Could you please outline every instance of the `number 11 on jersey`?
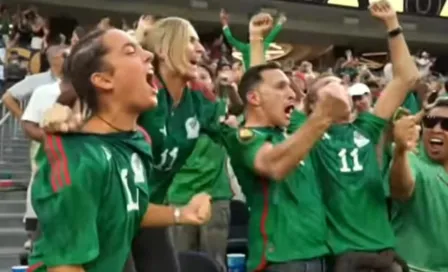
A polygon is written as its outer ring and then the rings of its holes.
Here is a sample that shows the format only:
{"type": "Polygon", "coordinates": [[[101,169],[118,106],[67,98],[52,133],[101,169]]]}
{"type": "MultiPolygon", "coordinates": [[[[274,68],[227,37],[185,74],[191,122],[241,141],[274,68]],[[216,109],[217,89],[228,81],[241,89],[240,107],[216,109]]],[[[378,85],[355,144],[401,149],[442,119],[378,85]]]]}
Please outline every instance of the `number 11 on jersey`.
{"type": "Polygon", "coordinates": [[[353,149],[349,154],[352,159],[353,163],[352,167],[349,166],[349,164],[347,156],[347,150],[348,149],[342,148],[338,154],[339,157],[341,162],[341,166],[340,171],[344,173],[354,172],[358,172],[363,170],[363,166],[360,164],[358,155],[359,149],[357,148],[353,149]]]}

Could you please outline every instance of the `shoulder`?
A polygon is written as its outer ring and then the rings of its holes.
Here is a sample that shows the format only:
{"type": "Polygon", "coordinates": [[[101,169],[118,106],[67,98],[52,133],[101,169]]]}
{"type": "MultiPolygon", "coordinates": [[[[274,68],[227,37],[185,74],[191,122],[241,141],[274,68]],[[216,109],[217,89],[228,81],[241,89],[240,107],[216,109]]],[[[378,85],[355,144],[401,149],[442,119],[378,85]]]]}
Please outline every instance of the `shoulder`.
{"type": "Polygon", "coordinates": [[[61,135],[55,134],[46,134],[43,144],[43,148],[50,164],[54,163],[58,163],[63,165],[67,164],[69,167],[73,166],[74,170],[78,171],[82,168],[93,168],[100,169],[106,166],[105,161],[107,161],[108,154],[106,145],[96,137],[88,135],[76,134],[65,134],[61,135]]]}
{"type": "Polygon", "coordinates": [[[138,126],[137,129],[140,134],[143,135],[144,138],[149,145],[152,146],[152,139],[148,132],[142,127],[140,126],[138,126]]]}
{"type": "Polygon", "coordinates": [[[189,87],[193,94],[203,97],[212,102],[214,102],[216,101],[216,97],[212,90],[211,90],[208,88],[202,83],[198,81],[193,81],[189,82],[189,87]]]}
{"type": "Polygon", "coordinates": [[[60,86],[59,88],[60,81],[52,83],[42,85],[36,88],[33,94],[41,96],[58,93],[57,94],[61,93],[60,92],[60,86]]]}

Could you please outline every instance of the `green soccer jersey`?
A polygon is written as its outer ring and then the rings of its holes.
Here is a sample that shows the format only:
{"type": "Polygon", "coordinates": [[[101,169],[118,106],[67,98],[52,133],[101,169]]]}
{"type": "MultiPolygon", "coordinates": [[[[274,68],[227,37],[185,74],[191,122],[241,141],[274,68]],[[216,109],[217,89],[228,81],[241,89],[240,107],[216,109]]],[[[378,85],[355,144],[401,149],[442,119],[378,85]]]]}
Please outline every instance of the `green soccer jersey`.
{"type": "Polygon", "coordinates": [[[79,265],[89,272],[122,271],[131,249],[131,243],[139,228],[149,202],[148,178],[151,173],[150,164],[152,160],[151,149],[142,132],[128,132],[108,134],[68,134],[61,136],[48,135],[38,161],[39,168],[32,187],[32,203],[38,217],[42,233],[35,242],[29,264],[37,271],[46,271],[47,267],[67,265],[79,265]]]}
{"type": "Polygon", "coordinates": [[[206,192],[210,194],[214,200],[230,200],[233,196],[228,175],[226,171],[227,157],[227,153],[224,147],[212,141],[209,136],[203,134],[199,137],[195,147],[192,153],[179,171],[175,176],[168,191],[168,203],[178,205],[183,205],[187,204],[194,194],[201,192],[206,192]]]}
{"type": "Polygon", "coordinates": [[[249,242],[248,271],[259,271],[269,262],[284,262],[309,259],[324,256],[330,252],[326,244],[327,234],[327,227],[325,219],[325,210],[320,189],[316,179],[312,162],[308,157],[303,161],[283,181],[276,181],[261,177],[255,173],[254,166],[255,156],[262,145],[269,141],[274,145],[286,140],[286,135],[282,130],[273,128],[244,128],[227,136],[228,151],[234,171],[246,196],[251,213],[249,221],[249,231],[248,238],[249,242]]]}
{"type": "Polygon", "coordinates": [[[445,238],[448,221],[447,210],[448,212],[448,174],[442,165],[436,163],[430,160],[422,148],[418,155],[413,153],[409,154],[409,160],[415,182],[415,186],[413,194],[410,199],[404,202],[394,201],[392,216],[392,222],[396,237],[397,243],[396,249],[399,255],[404,258],[409,265],[427,270],[444,272],[448,271],[448,260],[447,256],[448,248],[448,242],[445,238]]]}
{"type": "Polygon", "coordinates": [[[363,113],[358,116],[354,123],[341,125],[333,125],[324,135],[321,141],[317,144],[312,152],[313,160],[316,164],[316,170],[319,179],[322,184],[324,199],[326,203],[329,226],[329,243],[334,254],[340,254],[350,251],[376,251],[394,247],[394,238],[392,229],[388,219],[386,199],[382,176],[376,153],[376,145],[387,122],[370,113],[363,113]]]}
{"type": "Polygon", "coordinates": [[[222,115],[224,104],[215,102],[213,94],[198,83],[192,83],[184,90],[182,98],[178,105],[174,105],[171,96],[163,83],[159,83],[158,102],[157,108],[146,112],[141,115],[139,119],[139,123],[151,136],[153,143],[154,169],[153,176],[151,183],[151,202],[162,203],[167,200],[167,192],[174,176],[181,168],[185,163],[187,159],[193,151],[197,140],[201,132],[203,132],[213,139],[213,138],[220,134],[215,134],[219,129],[219,122],[222,115]]]}

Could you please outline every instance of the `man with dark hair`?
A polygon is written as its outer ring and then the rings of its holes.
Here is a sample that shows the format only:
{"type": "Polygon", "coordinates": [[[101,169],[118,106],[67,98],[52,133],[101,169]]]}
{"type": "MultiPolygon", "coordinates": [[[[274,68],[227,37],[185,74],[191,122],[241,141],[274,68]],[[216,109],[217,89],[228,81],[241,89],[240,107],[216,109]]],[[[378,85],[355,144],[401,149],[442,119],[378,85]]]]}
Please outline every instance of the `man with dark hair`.
{"type": "Polygon", "coordinates": [[[325,263],[323,257],[330,252],[326,244],[327,230],[325,219],[325,210],[321,196],[320,189],[312,163],[307,156],[316,141],[322,137],[328,127],[349,111],[349,103],[347,95],[338,89],[333,89],[330,84],[321,95],[321,99],[314,112],[307,121],[297,124],[296,130],[289,137],[283,132],[290,124],[291,114],[294,108],[295,94],[291,88],[289,79],[275,62],[249,68],[240,82],[239,91],[245,105],[246,115],[245,126],[227,136],[227,147],[235,173],[239,180],[251,211],[249,226],[249,248],[248,271],[305,271],[320,272],[325,271],[325,263]]]}
{"type": "Polygon", "coordinates": [[[441,97],[424,117],[421,112],[415,116],[404,117],[396,122],[394,130],[395,148],[389,177],[391,195],[396,201],[393,206],[392,221],[397,241],[396,251],[408,262],[409,266],[417,271],[448,271],[448,260],[445,255],[448,250],[448,243],[446,239],[446,228],[448,221],[446,213],[448,209],[448,173],[448,97],[441,97]],[[421,145],[416,149],[419,139],[419,125],[422,117],[423,132],[421,145]]]}

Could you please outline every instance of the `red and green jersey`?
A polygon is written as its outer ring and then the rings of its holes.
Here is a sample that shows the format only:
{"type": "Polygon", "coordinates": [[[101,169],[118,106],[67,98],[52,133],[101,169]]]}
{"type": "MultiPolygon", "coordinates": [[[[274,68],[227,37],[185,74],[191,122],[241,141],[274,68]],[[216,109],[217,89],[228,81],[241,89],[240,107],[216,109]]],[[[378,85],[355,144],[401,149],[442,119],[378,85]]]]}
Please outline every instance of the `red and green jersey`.
{"type": "MultiPolygon", "coordinates": [[[[249,221],[249,242],[248,271],[261,271],[270,262],[285,262],[297,260],[303,260],[325,256],[330,252],[326,243],[327,239],[327,226],[325,216],[325,210],[320,187],[317,181],[313,163],[309,157],[304,160],[281,182],[258,176],[254,169],[254,160],[261,146],[268,142],[275,145],[284,141],[287,137],[283,130],[274,128],[243,128],[227,136],[227,149],[232,162],[232,166],[246,197],[251,213],[249,221]]],[[[295,127],[291,127],[291,132],[303,124],[302,119],[295,121],[295,127]]]]}
{"type": "Polygon", "coordinates": [[[41,235],[34,243],[29,262],[34,271],[46,271],[48,267],[68,265],[80,265],[88,272],[122,271],[130,252],[132,240],[138,231],[149,202],[148,180],[150,175],[152,158],[150,146],[141,131],[109,134],[66,134],[62,136],[48,135],[38,158],[39,170],[35,177],[32,189],[32,202],[40,223],[41,235]]]}
{"type": "Polygon", "coordinates": [[[394,235],[388,217],[386,199],[386,194],[383,184],[381,169],[377,160],[376,146],[387,121],[380,118],[370,113],[362,113],[352,124],[333,125],[324,135],[322,140],[317,144],[312,152],[312,158],[315,163],[317,176],[322,185],[324,201],[326,205],[329,224],[329,235],[328,242],[334,254],[341,254],[348,251],[376,251],[394,247],[394,235]]]}
{"type": "MultiPolygon", "coordinates": [[[[220,118],[223,114],[222,108],[224,104],[215,102],[214,95],[202,85],[197,83],[191,83],[185,88],[182,98],[178,105],[173,105],[173,101],[168,91],[163,83],[159,83],[158,102],[157,108],[146,112],[141,115],[139,119],[139,123],[151,136],[153,141],[154,173],[151,183],[151,202],[160,203],[167,201],[167,192],[172,182],[174,175],[179,171],[193,151],[200,134],[203,133],[214,139],[219,136],[220,118]]],[[[190,195],[190,191],[184,193],[190,195]]]]}
{"type": "Polygon", "coordinates": [[[406,201],[397,201],[393,203],[392,216],[392,222],[397,241],[397,253],[412,267],[430,271],[448,271],[448,260],[447,256],[448,248],[448,242],[445,238],[448,221],[447,213],[448,209],[448,174],[443,166],[431,160],[427,155],[422,145],[419,154],[411,153],[408,156],[415,183],[414,191],[410,199],[406,201]]]}

